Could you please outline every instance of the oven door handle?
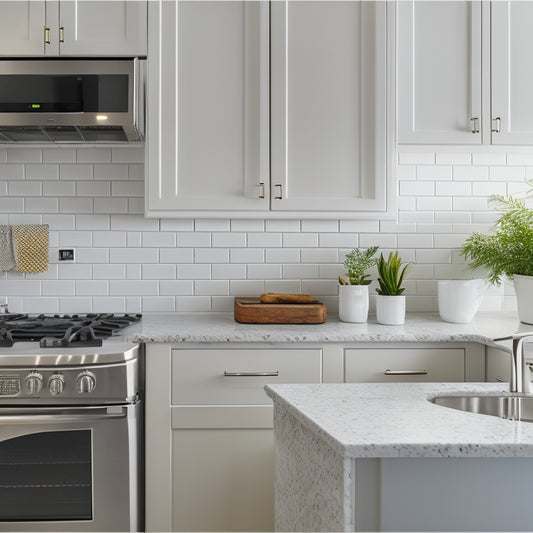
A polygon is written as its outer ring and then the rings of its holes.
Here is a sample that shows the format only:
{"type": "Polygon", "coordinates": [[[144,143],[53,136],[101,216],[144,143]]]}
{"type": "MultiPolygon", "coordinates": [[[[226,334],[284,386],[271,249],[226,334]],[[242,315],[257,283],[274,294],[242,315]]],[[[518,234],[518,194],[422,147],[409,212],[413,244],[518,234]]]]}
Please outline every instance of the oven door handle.
{"type": "Polygon", "coordinates": [[[110,407],[95,407],[73,408],[52,408],[48,407],[42,408],[0,408],[0,422],[23,423],[54,422],[69,422],[101,420],[118,419],[127,417],[127,413],[123,406],[114,406],[110,407]]]}

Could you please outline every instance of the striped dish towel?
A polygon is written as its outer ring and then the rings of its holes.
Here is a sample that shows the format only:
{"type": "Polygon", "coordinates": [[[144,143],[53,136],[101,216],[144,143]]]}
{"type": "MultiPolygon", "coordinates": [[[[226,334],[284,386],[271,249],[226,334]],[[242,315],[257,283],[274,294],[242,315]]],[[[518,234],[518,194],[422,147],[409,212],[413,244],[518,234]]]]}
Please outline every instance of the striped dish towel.
{"type": "Polygon", "coordinates": [[[7,225],[0,225],[0,271],[8,271],[14,268],[16,263],[13,252],[13,246],[12,233],[11,226],[7,225]]]}
{"type": "Polygon", "coordinates": [[[12,232],[17,268],[18,272],[33,273],[44,272],[48,270],[49,256],[49,225],[12,225],[12,232]]]}

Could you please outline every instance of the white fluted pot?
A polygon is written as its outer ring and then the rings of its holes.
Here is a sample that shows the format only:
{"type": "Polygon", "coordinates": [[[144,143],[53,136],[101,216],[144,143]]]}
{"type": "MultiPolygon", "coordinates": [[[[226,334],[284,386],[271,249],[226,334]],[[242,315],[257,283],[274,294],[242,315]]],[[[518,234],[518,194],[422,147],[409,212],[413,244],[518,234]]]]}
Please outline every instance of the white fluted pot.
{"type": "Polygon", "coordinates": [[[339,317],[341,321],[355,323],[362,323],[367,322],[369,305],[369,298],[368,285],[339,285],[339,317]]]}
{"type": "Polygon", "coordinates": [[[533,325],[533,276],[527,276],[515,274],[513,277],[515,290],[517,301],[518,314],[520,322],[533,325]]]}
{"type": "Polygon", "coordinates": [[[406,299],[405,295],[389,296],[391,295],[382,295],[378,294],[376,297],[376,317],[378,323],[386,325],[401,325],[405,323],[406,299]]]}

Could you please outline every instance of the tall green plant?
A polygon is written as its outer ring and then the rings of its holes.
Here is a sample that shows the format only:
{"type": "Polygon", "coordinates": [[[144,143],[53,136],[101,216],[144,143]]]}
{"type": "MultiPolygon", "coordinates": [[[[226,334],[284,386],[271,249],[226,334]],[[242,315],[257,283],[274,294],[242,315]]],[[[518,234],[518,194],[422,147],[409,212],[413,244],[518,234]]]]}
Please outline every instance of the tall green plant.
{"type": "Polygon", "coordinates": [[[378,277],[379,288],[376,288],[377,293],[381,295],[397,296],[402,294],[405,289],[401,287],[408,268],[409,264],[402,263],[402,261],[397,252],[390,252],[387,261],[381,253],[377,263],[378,277]]]}
{"type": "Polygon", "coordinates": [[[353,249],[345,255],[344,267],[346,268],[348,275],[348,280],[340,276],[339,277],[339,283],[342,285],[368,285],[371,283],[370,276],[365,272],[377,263],[377,258],[373,257],[378,250],[378,246],[373,246],[363,252],[358,249],[353,249]]]}
{"type": "Polygon", "coordinates": [[[490,196],[489,203],[502,213],[494,225],[494,234],[486,235],[476,232],[467,238],[461,249],[461,253],[469,262],[470,269],[484,268],[491,283],[499,286],[504,275],[510,278],[515,274],[533,276],[533,209],[526,206],[526,199],[533,196],[533,181],[529,180],[530,190],[524,198],[511,197],[507,198],[501,195],[490,196]]]}

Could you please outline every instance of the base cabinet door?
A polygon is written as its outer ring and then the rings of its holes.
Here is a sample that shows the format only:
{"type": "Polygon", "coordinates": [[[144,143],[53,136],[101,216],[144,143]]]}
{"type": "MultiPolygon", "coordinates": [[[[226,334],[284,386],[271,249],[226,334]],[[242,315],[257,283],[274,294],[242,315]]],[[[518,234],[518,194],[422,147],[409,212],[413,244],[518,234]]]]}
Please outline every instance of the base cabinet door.
{"type": "Polygon", "coordinates": [[[243,428],[223,429],[204,428],[200,429],[174,429],[172,433],[172,531],[274,531],[274,479],[273,430],[265,428],[243,428]]]}

